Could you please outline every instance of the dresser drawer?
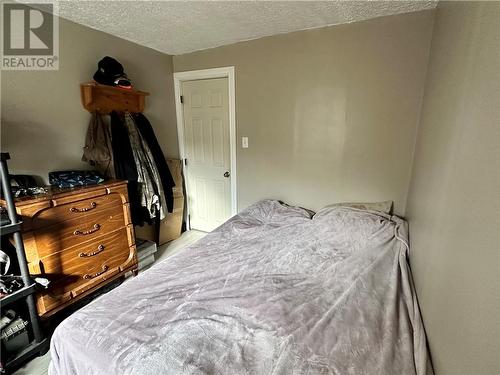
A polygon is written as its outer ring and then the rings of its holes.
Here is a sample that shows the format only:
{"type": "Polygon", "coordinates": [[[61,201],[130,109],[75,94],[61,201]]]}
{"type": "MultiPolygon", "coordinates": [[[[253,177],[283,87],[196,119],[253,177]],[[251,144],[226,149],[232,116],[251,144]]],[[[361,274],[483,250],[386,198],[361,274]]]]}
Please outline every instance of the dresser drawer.
{"type": "Polygon", "coordinates": [[[118,194],[110,194],[77,201],[40,210],[32,217],[32,227],[34,230],[60,223],[60,222],[68,220],[85,220],[90,215],[114,209],[118,211],[118,207],[122,207],[122,197],[118,194]]]}
{"type": "Polygon", "coordinates": [[[131,246],[132,226],[115,231],[104,236],[100,236],[82,246],[76,246],[42,258],[39,263],[41,275],[51,280],[49,290],[39,295],[39,312],[43,314],[62,302],[70,299],[90,289],[127,268],[132,266],[136,261],[135,246],[131,246]]]}
{"type": "Polygon", "coordinates": [[[41,228],[25,235],[25,249],[30,252],[35,251],[39,259],[55,253],[60,252],[77,245],[86,245],[86,241],[91,241],[100,236],[114,231],[127,225],[124,212],[125,206],[121,204],[108,209],[87,214],[81,217],[63,221],[53,225],[41,228]],[[37,248],[32,249],[33,245],[37,248]]]}
{"type": "Polygon", "coordinates": [[[24,248],[30,274],[34,276],[42,275],[51,281],[48,289],[37,293],[37,306],[39,315],[47,318],[88,295],[117,278],[125,276],[126,272],[137,268],[137,260],[133,227],[131,220],[126,181],[109,180],[104,183],[95,185],[70,188],[47,187],[47,193],[31,197],[16,198],[16,210],[23,222],[23,236],[24,248]]]}

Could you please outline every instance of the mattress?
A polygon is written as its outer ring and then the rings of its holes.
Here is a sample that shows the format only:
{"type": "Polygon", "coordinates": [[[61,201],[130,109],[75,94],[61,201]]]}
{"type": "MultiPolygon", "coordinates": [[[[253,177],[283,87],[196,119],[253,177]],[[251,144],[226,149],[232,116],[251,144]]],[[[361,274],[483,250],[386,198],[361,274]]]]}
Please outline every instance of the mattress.
{"type": "Polygon", "coordinates": [[[196,243],[102,296],[64,320],[56,329],[51,341],[50,375],[135,374],[357,374],[432,374],[424,331],[408,264],[407,223],[398,217],[346,207],[329,207],[312,216],[310,211],[285,205],[275,200],[265,200],[250,206],[196,243]]]}

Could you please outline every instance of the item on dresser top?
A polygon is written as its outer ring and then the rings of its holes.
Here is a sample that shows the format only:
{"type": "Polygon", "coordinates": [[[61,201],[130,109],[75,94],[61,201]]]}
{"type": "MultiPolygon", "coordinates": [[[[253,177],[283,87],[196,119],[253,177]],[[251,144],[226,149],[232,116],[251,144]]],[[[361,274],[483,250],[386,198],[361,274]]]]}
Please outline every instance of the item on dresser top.
{"type": "Polygon", "coordinates": [[[102,115],[97,112],[93,112],[91,118],[88,128],[85,141],[85,145],[83,149],[82,161],[88,162],[92,166],[96,167],[98,171],[108,178],[115,178],[113,159],[110,124],[103,119],[102,115]]]}
{"type": "Polygon", "coordinates": [[[150,267],[154,263],[155,259],[155,254],[157,251],[157,247],[155,242],[139,239],[137,239],[136,242],[137,251],[138,265],[138,270],[143,271],[150,267]]]}
{"type": "Polygon", "coordinates": [[[47,317],[92,293],[108,283],[136,269],[137,263],[133,225],[131,224],[127,192],[126,181],[111,180],[104,183],[90,186],[70,188],[51,188],[47,195],[34,198],[23,198],[15,201],[17,214],[23,217],[23,242],[30,274],[36,277],[35,281],[42,286],[47,283],[37,278],[47,278],[50,284],[46,290],[39,290],[36,296],[38,312],[41,316],[47,317]]]}
{"type": "Polygon", "coordinates": [[[105,180],[98,172],[94,171],[54,171],[49,173],[49,183],[52,185],[57,186],[61,188],[69,188],[73,187],[82,186],[95,185],[104,182],[105,180]]]}
{"type": "Polygon", "coordinates": [[[98,62],[98,68],[93,77],[95,81],[101,84],[113,86],[117,86],[122,88],[131,89],[132,87],[131,82],[128,78],[124,71],[123,67],[116,59],[106,56],[98,62]]]}
{"type": "Polygon", "coordinates": [[[35,187],[25,188],[14,186],[12,186],[12,193],[15,198],[22,197],[36,196],[37,195],[46,194],[48,190],[46,188],[42,187],[35,187]]]}
{"type": "Polygon", "coordinates": [[[38,186],[35,177],[30,175],[10,175],[10,181],[11,189],[12,193],[15,198],[20,197],[29,196],[33,196],[41,194],[46,194],[47,190],[42,186],[38,186]]]}
{"type": "Polygon", "coordinates": [[[174,203],[173,190],[175,183],[161,148],[156,137],[152,126],[146,117],[141,113],[137,113],[132,115],[137,128],[145,141],[149,147],[159,172],[167,207],[168,212],[172,213],[174,203]]]}
{"type": "Polygon", "coordinates": [[[28,188],[37,187],[38,185],[34,176],[30,175],[10,175],[10,180],[11,186],[17,186],[25,188],[28,188]]]}

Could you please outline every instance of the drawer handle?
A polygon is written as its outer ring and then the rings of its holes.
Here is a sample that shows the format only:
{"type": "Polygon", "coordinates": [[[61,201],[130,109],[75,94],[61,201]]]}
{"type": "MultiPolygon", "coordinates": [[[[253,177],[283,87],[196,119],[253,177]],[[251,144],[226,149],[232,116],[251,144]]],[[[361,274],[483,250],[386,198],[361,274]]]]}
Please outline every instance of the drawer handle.
{"type": "Polygon", "coordinates": [[[86,274],[82,277],[85,279],[91,279],[97,277],[101,275],[107,271],[109,267],[107,265],[103,265],[102,267],[102,271],[96,273],[92,275],[88,274],[86,274]]]}
{"type": "Polygon", "coordinates": [[[86,212],[91,210],[97,207],[97,203],[95,202],[91,202],[90,207],[84,208],[80,208],[72,207],[70,208],[70,212],[76,213],[79,212],[86,212]]]}
{"type": "Polygon", "coordinates": [[[86,253],[82,252],[78,255],[81,257],[91,257],[96,255],[100,253],[104,250],[105,246],[101,244],[97,247],[97,250],[92,252],[86,253]]]}
{"type": "Polygon", "coordinates": [[[74,231],[74,235],[88,235],[93,233],[99,230],[101,226],[100,225],[96,223],[95,225],[94,223],[93,229],[87,230],[86,231],[76,230],[74,231]]]}

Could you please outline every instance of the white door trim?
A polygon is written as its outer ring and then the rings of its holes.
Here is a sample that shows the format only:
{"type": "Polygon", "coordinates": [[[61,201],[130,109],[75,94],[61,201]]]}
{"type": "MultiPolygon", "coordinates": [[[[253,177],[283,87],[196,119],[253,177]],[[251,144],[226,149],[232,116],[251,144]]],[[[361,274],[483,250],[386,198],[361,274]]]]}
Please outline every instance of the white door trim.
{"type": "MultiPolygon", "coordinates": [[[[236,153],[236,128],[235,105],[235,84],[234,65],[228,67],[224,67],[191,71],[177,72],[173,73],[174,79],[175,105],[176,109],[177,125],[177,130],[180,158],[184,162],[185,156],[184,133],[184,122],[182,105],[180,99],[182,94],[181,89],[181,82],[187,81],[216,78],[228,78],[229,110],[229,128],[230,150],[231,188],[231,215],[237,214],[237,186],[236,153]]],[[[188,218],[186,225],[188,230],[191,229],[188,218]]],[[[187,207],[189,207],[189,200],[186,196],[187,207]]],[[[185,179],[186,188],[187,190],[187,179],[185,179]]]]}

